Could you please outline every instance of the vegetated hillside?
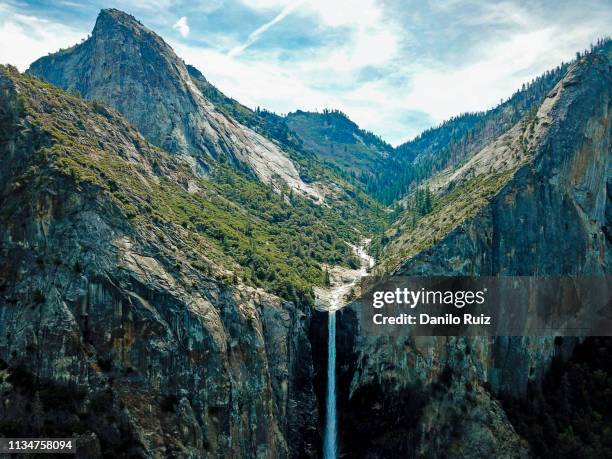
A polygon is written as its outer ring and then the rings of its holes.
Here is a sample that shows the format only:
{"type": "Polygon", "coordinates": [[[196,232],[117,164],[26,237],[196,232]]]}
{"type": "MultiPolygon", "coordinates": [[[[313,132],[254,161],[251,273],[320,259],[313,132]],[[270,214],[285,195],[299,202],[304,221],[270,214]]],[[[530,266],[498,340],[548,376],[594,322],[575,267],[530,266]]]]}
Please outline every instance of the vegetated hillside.
{"type": "Polygon", "coordinates": [[[97,126],[87,129],[82,120],[89,115],[85,110],[104,115],[111,113],[113,118],[108,121],[110,127],[121,118],[99,102],[87,103],[76,96],[67,94],[37,79],[18,76],[13,73],[9,75],[22,83],[22,92],[39,90],[30,97],[45,96],[49,101],[36,106],[45,115],[39,115],[42,123],[49,123],[57,136],[53,159],[78,180],[91,181],[112,191],[111,195],[125,208],[128,217],[138,220],[170,221],[199,237],[206,238],[211,251],[206,254],[253,285],[286,296],[288,289],[297,291],[300,297],[308,298],[310,286],[322,282],[322,273],[319,263],[344,264],[352,263],[354,256],[344,241],[357,242],[370,226],[377,227],[382,215],[364,209],[362,214],[349,196],[333,199],[333,205],[319,205],[286,187],[280,194],[274,192],[272,187],[255,181],[226,167],[221,167],[215,175],[215,180],[202,179],[189,170],[189,161],[169,157],[161,150],[149,149],[173,166],[160,172],[156,162],[150,167],[160,178],[154,180],[155,186],[147,181],[138,180],[122,157],[106,150],[110,143],[97,144],[95,137],[97,126]],[[67,119],[64,114],[81,110],[67,119]],[[95,150],[99,155],[90,155],[88,148],[95,150]]]}
{"type": "MultiPolygon", "coordinates": [[[[574,62],[537,108],[457,167],[431,179],[437,191],[430,212],[413,223],[405,215],[381,255],[381,271],[401,275],[565,276],[603,276],[610,275],[612,208],[609,192],[612,150],[612,42],[607,42],[574,62]]],[[[338,318],[338,336],[355,336],[338,342],[339,376],[339,403],[344,404],[340,421],[346,454],[359,457],[386,456],[405,451],[424,457],[525,457],[532,451],[541,451],[541,435],[513,422],[536,424],[527,413],[552,414],[550,409],[532,405],[524,417],[513,413],[509,419],[497,398],[529,396],[528,389],[541,384],[555,357],[569,352],[577,341],[571,338],[535,337],[373,337],[360,334],[359,311],[351,305],[338,318]],[[394,411],[392,421],[384,415],[398,405],[411,409],[394,411]],[[535,442],[529,446],[516,432],[535,442]],[[375,420],[376,429],[363,419],[375,420]]],[[[563,411],[559,412],[549,441],[559,440],[559,452],[575,451],[576,444],[587,444],[599,458],[608,452],[606,428],[598,428],[592,439],[563,429],[563,411]]],[[[597,413],[589,413],[588,422],[598,419],[597,413]]],[[[419,197],[421,207],[428,198],[419,197]]],[[[595,375],[590,384],[599,384],[595,375]]]]}
{"type": "Polygon", "coordinates": [[[315,155],[323,161],[333,166],[349,178],[356,179],[363,184],[367,182],[366,177],[375,173],[384,165],[384,161],[391,153],[393,148],[379,137],[360,128],[343,113],[337,110],[325,110],[321,113],[298,111],[288,114],[285,118],[287,125],[301,141],[303,149],[315,155]]]}
{"type": "MultiPolygon", "coordinates": [[[[431,201],[430,207],[419,205],[417,194],[408,200],[408,208],[384,236],[388,245],[387,253],[398,263],[435,244],[467,219],[477,215],[522,166],[531,164],[542,147],[572,130],[577,126],[564,125],[562,133],[551,131],[551,126],[562,122],[559,112],[564,102],[574,96],[571,90],[576,85],[586,86],[578,76],[584,67],[595,67],[592,61],[606,59],[612,42],[606,41],[590,53],[573,64],[571,74],[566,73],[562,84],[558,83],[544,98],[544,102],[526,114],[516,124],[458,165],[449,167],[423,182],[423,188],[431,201]]],[[[600,85],[593,76],[592,86],[600,85]]],[[[393,263],[389,263],[386,268],[391,269],[393,263]]],[[[584,119],[575,122],[586,123],[584,119]]]]}
{"type": "Polygon", "coordinates": [[[315,405],[310,383],[310,351],[305,332],[313,300],[312,286],[323,282],[321,263],[351,264],[353,255],[345,241],[357,242],[370,221],[357,219],[353,202],[320,205],[286,187],[279,192],[228,167],[219,167],[214,181],[195,175],[188,160],[153,147],[115,111],[98,102],[89,102],[14,69],[0,68],[0,140],[5,154],[0,160],[0,316],[0,357],[2,361],[4,405],[0,425],[3,435],[85,435],[106,454],[228,453],[243,457],[264,451],[273,456],[312,454],[317,444],[315,405]]]}
{"type": "Polygon", "coordinates": [[[486,112],[467,113],[454,117],[438,126],[427,130],[412,140],[396,147],[379,173],[369,178],[365,185],[368,192],[384,203],[389,204],[411,192],[419,183],[445,168],[457,165],[493,140],[512,126],[522,117],[539,106],[548,93],[566,73],[569,63],[563,63],[525,85],[508,99],[496,107],[486,112]]]}
{"type": "Polygon", "coordinates": [[[333,166],[348,179],[357,182],[369,194],[384,204],[389,205],[413,192],[421,183],[442,170],[458,165],[513,126],[522,117],[538,107],[547,94],[565,74],[570,64],[564,63],[526,84],[506,101],[486,112],[467,113],[454,117],[438,126],[427,130],[412,140],[394,148],[372,133],[362,130],[342,112],[335,110],[326,110],[320,113],[298,111],[287,115],[284,126],[277,115],[270,114],[271,124],[262,130],[282,132],[277,138],[287,139],[300,149],[311,153],[333,166]]]}

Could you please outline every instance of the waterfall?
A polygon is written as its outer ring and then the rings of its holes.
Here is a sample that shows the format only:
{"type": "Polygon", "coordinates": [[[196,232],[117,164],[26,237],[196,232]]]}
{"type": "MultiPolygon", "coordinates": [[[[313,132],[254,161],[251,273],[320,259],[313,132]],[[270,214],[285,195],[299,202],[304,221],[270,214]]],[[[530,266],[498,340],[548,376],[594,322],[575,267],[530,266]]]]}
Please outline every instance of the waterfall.
{"type": "Polygon", "coordinates": [[[336,311],[330,309],[328,323],[328,359],[327,382],[326,417],[326,421],[324,437],[324,459],[337,459],[337,424],[336,401],[336,374],[335,370],[336,362],[336,311]]]}
{"type": "Polygon", "coordinates": [[[336,311],[346,305],[347,298],[360,279],[368,274],[368,269],[374,265],[374,259],[365,252],[365,247],[369,243],[369,239],[365,239],[360,246],[350,246],[361,261],[360,270],[348,270],[349,276],[339,276],[332,283],[332,287],[322,288],[314,287],[317,298],[323,309],[328,310],[328,361],[325,428],[323,442],[323,459],[337,459],[338,453],[337,436],[338,438],[336,383],[336,311]]]}

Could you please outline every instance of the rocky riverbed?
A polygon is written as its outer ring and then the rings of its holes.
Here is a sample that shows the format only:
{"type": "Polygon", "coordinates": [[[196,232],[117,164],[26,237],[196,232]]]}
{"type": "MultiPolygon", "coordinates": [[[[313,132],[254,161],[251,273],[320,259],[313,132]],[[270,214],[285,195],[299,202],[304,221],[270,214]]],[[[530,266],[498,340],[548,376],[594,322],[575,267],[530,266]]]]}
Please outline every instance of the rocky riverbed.
{"type": "Polygon", "coordinates": [[[330,285],[326,287],[315,287],[316,302],[315,306],[317,310],[324,311],[336,310],[341,308],[347,304],[350,300],[360,295],[360,280],[364,277],[368,275],[369,269],[373,267],[375,260],[368,254],[366,249],[371,239],[363,239],[359,246],[351,245],[354,252],[360,261],[360,267],[357,269],[352,269],[340,266],[325,266],[329,274],[330,281],[330,285]]]}

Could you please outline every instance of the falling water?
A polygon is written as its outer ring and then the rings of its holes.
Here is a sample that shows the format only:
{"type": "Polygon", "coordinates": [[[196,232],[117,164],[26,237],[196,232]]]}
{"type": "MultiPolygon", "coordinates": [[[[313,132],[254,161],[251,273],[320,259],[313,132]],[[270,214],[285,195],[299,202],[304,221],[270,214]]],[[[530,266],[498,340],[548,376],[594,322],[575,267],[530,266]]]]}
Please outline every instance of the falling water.
{"type": "Polygon", "coordinates": [[[336,310],[330,310],[328,324],[328,360],[326,414],[326,423],[324,437],[324,459],[336,459],[337,455],[337,424],[336,401],[336,376],[335,372],[336,360],[336,310]]]}
{"type": "Polygon", "coordinates": [[[348,279],[340,277],[340,282],[334,282],[333,287],[315,289],[318,298],[325,307],[329,314],[328,325],[328,360],[327,383],[326,414],[323,448],[324,459],[336,459],[338,455],[337,437],[338,433],[336,399],[336,311],[346,305],[347,298],[360,279],[368,274],[368,268],[373,266],[375,260],[364,250],[370,240],[364,240],[361,245],[352,247],[356,254],[361,259],[361,266],[359,270],[352,271],[353,277],[348,279]]]}

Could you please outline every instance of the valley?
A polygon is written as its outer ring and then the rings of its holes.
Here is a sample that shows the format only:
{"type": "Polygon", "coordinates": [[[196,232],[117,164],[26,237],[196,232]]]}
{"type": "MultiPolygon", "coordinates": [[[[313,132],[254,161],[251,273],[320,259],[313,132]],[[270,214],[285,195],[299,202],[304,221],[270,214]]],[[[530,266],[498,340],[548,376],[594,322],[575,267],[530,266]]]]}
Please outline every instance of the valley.
{"type": "Polygon", "coordinates": [[[395,148],[339,111],[275,113],[249,108],[221,92],[196,68],[185,63],[162,38],[131,15],[115,9],[103,9],[86,41],[37,59],[26,72],[0,65],[0,392],[0,435],[77,437],[81,457],[489,457],[572,456],[585,444],[603,458],[612,448],[605,425],[610,419],[610,375],[602,357],[610,342],[553,337],[373,337],[362,334],[358,304],[360,281],[368,275],[507,276],[608,276],[611,253],[612,43],[608,38],[524,86],[491,110],[459,115],[395,148]],[[564,430],[570,414],[555,409],[558,397],[569,407],[578,399],[567,375],[604,397],[601,410],[589,401],[584,416],[590,428],[575,423],[571,435],[564,430]],[[532,430],[545,419],[546,433],[532,430]]]}

